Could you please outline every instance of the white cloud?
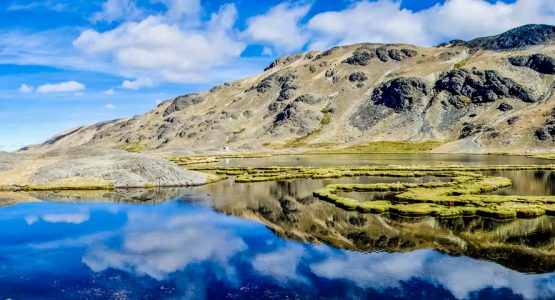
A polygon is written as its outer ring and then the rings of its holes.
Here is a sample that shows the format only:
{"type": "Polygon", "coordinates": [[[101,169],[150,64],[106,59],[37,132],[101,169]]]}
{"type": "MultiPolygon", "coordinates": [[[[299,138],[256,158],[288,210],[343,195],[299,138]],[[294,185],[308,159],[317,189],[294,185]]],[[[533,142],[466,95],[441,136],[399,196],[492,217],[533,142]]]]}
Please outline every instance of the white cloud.
{"type": "Polygon", "coordinates": [[[280,282],[284,283],[290,281],[294,281],[307,283],[310,281],[305,277],[299,274],[297,270],[302,257],[306,254],[303,247],[294,244],[273,252],[261,254],[255,257],[252,263],[253,268],[259,273],[273,278],[280,282]]]}
{"type": "Polygon", "coordinates": [[[111,110],[115,109],[115,106],[112,104],[108,104],[107,103],[106,108],[111,110]]]}
{"type": "Polygon", "coordinates": [[[44,215],[42,216],[42,220],[50,223],[61,223],[80,224],[89,220],[89,214],[73,213],[75,214],[50,214],[44,215]]]}
{"type": "Polygon", "coordinates": [[[449,291],[458,299],[467,299],[471,293],[488,288],[500,289],[505,288],[518,295],[522,295],[526,299],[552,299],[555,294],[555,287],[552,283],[551,274],[530,275],[511,270],[495,263],[464,257],[455,257],[429,250],[419,250],[406,253],[374,253],[368,254],[352,252],[346,252],[340,255],[334,255],[320,262],[315,263],[310,266],[311,271],[318,276],[330,279],[350,281],[360,287],[382,290],[400,287],[401,283],[417,278],[440,285],[449,291]]]}
{"type": "Polygon", "coordinates": [[[498,34],[511,28],[530,23],[544,23],[551,24],[555,23],[555,8],[551,0],[518,0],[514,3],[509,4],[499,1],[492,4],[482,0],[450,0],[418,12],[414,12],[400,7],[401,1],[383,0],[372,2],[366,0],[357,2],[351,6],[341,11],[320,13],[312,18],[306,28],[310,32],[309,49],[326,49],[339,44],[348,44],[364,42],[409,43],[426,46],[433,45],[452,39],[471,39],[477,37],[498,34]]]}
{"type": "Polygon", "coordinates": [[[66,9],[67,5],[63,3],[55,3],[54,1],[50,0],[48,1],[44,1],[28,2],[24,4],[16,2],[14,2],[7,7],[8,12],[9,11],[29,10],[33,10],[32,9],[42,8],[54,11],[62,11],[66,9]]]}
{"type": "Polygon", "coordinates": [[[105,90],[104,93],[106,95],[113,95],[115,94],[115,90],[113,89],[107,89],[109,90],[105,90]]]}
{"type": "Polygon", "coordinates": [[[26,94],[31,93],[35,90],[34,89],[33,87],[26,84],[22,84],[19,88],[20,89],[18,89],[20,93],[26,94]]]}
{"type": "Polygon", "coordinates": [[[135,80],[124,80],[121,85],[122,88],[127,89],[135,90],[139,89],[143,87],[153,87],[157,84],[151,79],[142,77],[135,80]]]}
{"type": "Polygon", "coordinates": [[[130,213],[127,227],[122,237],[122,244],[116,247],[101,244],[90,248],[88,252],[81,260],[96,273],[110,268],[122,270],[140,275],[147,275],[159,280],[164,279],[168,274],[185,269],[188,265],[209,260],[228,267],[227,272],[234,273],[233,267],[229,266],[229,261],[234,255],[247,249],[245,242],[232,231],[217,227],[212,218],[202,214],[174,216],[166,216],[162,214],[155,216],[150,213],[130,213]]]}
{"type": "Polygon", "coordinates": [[[198,20],[198,16],[202,9],[201,5],[200,0],[152,0],[152,2],[157,2],[165,4],[167,7],[166,17],[172,20],[185,20],[189,24],[195,24],[198,20]]]}
{"type": "Polygon", "coordinates": [[[105,21],[109,23],[120,20],[135,20],[141,17],[143,13],[136,5],[134,1],[128,0],[107,0],[102,6],[102,10],[98,12],[92,16],[91,21],[96,22],[105,21]]]}
{"type": "Polygon", "coordinates": [[[48,84],[42,85],[37,88],[37,92],[42,93],[64,92],[80,92],[85,90],[85,85],[79,82],[73,81],[66,81],[68,82],[63,82],[55,84],[48,84]]]}
{"type": "Polygon", "coordinates": [[[256,16],[248,20],[248,26],[245,33],[248,38],[253,41],[271,45],[281,51],[287,52],[297,50],[303,47],[309,37],[307,33],[301,28],[300,21],[308,12],[310,5],[298,6],[286,2],[278,5],[269,10],[266,14],[262,15],[256,16]]]}
{"type": "Polygon", "coordinates": [[[237,40],[233,27],[237,18],[237,11],[234,5],[223,5],[217,13],[212,14],[210,20],[194,28],[185,29],[176,24],[170,23],[162,16],[150,16],[139,22],[127,22],[109,31],[99,32],[91,29],[83,31],[79,37],[73,43],[76,48],[96,59],[103,59],[116,64],[139,76],[144,78],[147,73],[151,77],[161,78],[161,80],[176,82],[209,82],[213,78],[206,78],[207,74],[212,68],[226,65],[233,59],[238,58],[246,46],[241,42],[237,40]]]}

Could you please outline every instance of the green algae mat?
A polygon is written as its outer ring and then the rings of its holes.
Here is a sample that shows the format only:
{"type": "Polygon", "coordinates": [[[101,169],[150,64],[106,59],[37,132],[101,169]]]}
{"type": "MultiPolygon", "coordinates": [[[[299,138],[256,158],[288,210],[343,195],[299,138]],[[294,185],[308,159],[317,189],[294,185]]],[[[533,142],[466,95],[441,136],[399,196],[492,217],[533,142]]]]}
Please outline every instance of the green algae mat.
{"type": "Polygon", "coordinates": [[[465,167],[459,166],[443,167],[404,167],[400,166],[382,167],[347,167],[325,168],[293,167],[257,167],[253,168],[235,167],[208,167],[198,166],[191,169],[227,176],[235,176],[235,182],[242,183],[269,181],[281,181],[295,179],[318,179],[362,176],[387,177],[424,177],[428,176],[449,178],[449,182],[407,183],[338,184],[332,184],[313,192],[314,196],[347,210],[354,210],[365,213],[383,214],[388,213],[405,216],[433,216],[443,218],[476,215],[500,219],[517,218],[531,218],[546,214],[555,216],[555,196],[523,196],[487,194],[502,188],[512,186],[512,181],[507,178],[482,175],[478,172],[488,171],[551,170],[555,170],[555,165],[508,165],[506,166],[487,166],[465,167]],[[391,199],[375,201],[365,201],[339,196],[338,192],[393,192],[391,199]]]}

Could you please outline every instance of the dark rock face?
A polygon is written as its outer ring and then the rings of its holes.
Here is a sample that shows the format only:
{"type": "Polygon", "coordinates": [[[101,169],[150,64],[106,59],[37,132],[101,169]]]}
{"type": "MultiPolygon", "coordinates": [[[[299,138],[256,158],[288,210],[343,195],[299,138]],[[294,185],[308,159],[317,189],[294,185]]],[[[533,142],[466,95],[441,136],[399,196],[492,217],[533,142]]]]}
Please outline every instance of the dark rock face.
{"type": "Polygon", "coordinates": [[[374,52],[370,52],[370,50],[366,50],[360,49],[354,52],[353,55],[345,60],[344,63],[351,64],[349,65],[365,66],[369,64],[372,58],[376,57],[375,56],[374,52]]]}
{"type": "Polygon", "coordinates": [[[476,134],[483,131],[484,128],[482,124],[463,123],[463,127],[460,132],[459,137],[459,139],[462,139],[476,134]]]}
{"type": "Polygon", "coordinates": [[[555,141],[555,107],[551,112],[549,117],[544,124],[544,126],[536,129],[534,133],[535,137],[540,141],[544,141],[548,140],[555,141]]]}
{"type": "Polygon", "coordinates": [[[287,128],[291,131],[299,135],[305,135],[315,130],[319,125],[323,115],[320,111],[314,110],[309,108],[300,101],[293,101],[285,106],[285,107],[281,112],[276,115],[270,131],[274,133],[281,128],[287,128]]]}
{"type": "Polygon", "coordinates": [[[420,99],[429,96],[431,91],[427,84],[423,81],[417,78],[408,78],[400,77],[380,85],[373,91],[372,100],[376,105],[382,105],[394,109],[396,113],[412,109],[413,105],[420,99]]]}
{"type": "Polygon", "coordinates": [[[258,93],[265,93],[272,88],[271,79],[266,78],[260,82],[255,88],[258,93]]]}
{"type": "Polygon", "coordinates": [[[367,75],[363,72],[356,72],[351,74],[350,74],[348,78],[350,82],[363,82],[367,80],[368,79],[367,75]]]}
{"type": "Polygon", "coordinates": [[[322,100],[309,94],[303,94],[295,99],[294,102],[300,102],[312,105],[319,103],[322,100]]]}
{"type": "Polygon", "coordinates": [[[505,103],[501,103],[498,108],[501,111],[505,112],[514,109],[512,108],[514,107],[509,104],[505,103]]]}
{"type": "Polygon", "coordinates": [[[476,70],[472,72],[466,69],[456,69],[443,73],[435,85],[435,89],[438,93],[444,91],[449,94],[448,101],[459,108],[470,103],[480,103],[493,102],[501,98],[506,98],[513,97],[529,103],[535,101],[530,91],[515,82],[511,79],[500,76],[496,71],[490,70],[484,71],[476,70]]]}
{"type": "Polygon", "coordinates": [[[383,62],[387,62],[390,60],[401,61],[405,59],[413,57],[417,55],[417,51],[410,49],[400,49],[400,50],[393,48],[381,47],[374,49],[370,49],[365,45],[354,52],[352,56],[348,58],[342,62],[352,65],[361,66],[365,66],[369,64],[373,58],[377,58],[383,62]]]}
{"type": "Polygon", "coordinates": [[[277,77],[276,79],[281,85],[281,89],[277,101],[284,101],[289,99],[293,97],[294,94],[297,87],[294,83],[294,80],[298,77],[294,74],[290,73],[289,74],[285,74],[277,77]]]}
{"type": "Polygon", "coordinates": [[[173,100],[171,105],[164,111],[163,116],[165,117],[173,113],[201,103],[207,100],[201,96],[197,94],[189,94],[182,96],[178,97],[173,100]]]}
{"type": "Polygon", "coordinates": [[[517,49],[535,45],[543,44],[555,40],[555,26],[547,25],[542,25],[530,24],[512,29],[499,35],[479,38],[467,42],[461,43],[464,45],[471,48],[477,48],[491,50],[504,50],[517,49]]]}
{"type": "Polygon", "coordinates": [[[515,66],[523,67],[527,67],[536,71],[543,74],[555,75],[555,61],[552,57],[546,56],[542,54],[535,54],[530,56],[521,56],[511,57],[508,59],[511,64],[515,66]]]}
{"type": "Polygon", "coordinates": [[[515,116],[510,118],[507,121],[507,122],[510,126],[511,125],[515,124],[519,119],[519,117],[517,116],[515,116]]]}
{"type": "Polygon", "coordinates": [[[382,62],[386,62],[389,61],[389,56],[388,51],[385,47],[381,47],[375,50],[376,55],[382,62]]]}

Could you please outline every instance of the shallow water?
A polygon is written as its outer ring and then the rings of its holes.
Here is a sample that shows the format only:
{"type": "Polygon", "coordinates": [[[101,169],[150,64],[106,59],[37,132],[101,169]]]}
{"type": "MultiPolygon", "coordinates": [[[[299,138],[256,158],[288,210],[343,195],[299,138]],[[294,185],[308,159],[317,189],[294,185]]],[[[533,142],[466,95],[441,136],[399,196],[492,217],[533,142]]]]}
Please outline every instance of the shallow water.
{"type": "MultiPolygon", "coordinates": [[[[546,216],[534,219],[500,221],[484,218],[435,219],[430,217],[410,219],[384,215],[362,214],[343,210],[311,196],[314,190],[332,183],[423,182],[448,179],[430,177],[414,178],[355,177],[323,180],[299,179],[282,182],[268,182],[237,184],[230,180],[193,188],[119,191],[115,193],[32,193],[35,198],[56,202],[23,203],[0,208],[0,297],[19,299],[49,298],[150,299],[168,298],[211,299],[355,298],[390,299],[555,299],[555,218],[546,216]]],[[[517,171],[491,174],[509,177],[514,181],[513,187],[498,193],[555,195],[552,172],[517,171]]],[[[388,196],[376,194],[375,199],[388,196]]]]}
{"type": "Polygon", "coordinates": [[[405,153],[401,154],[340,154],[310,155],[278,155],[269,157],[251,158],[235,158],[221,159],[217,164],[221,166],[250,166],[254,167],[271,166],[310,166],[314,167],[335,166],[383,165],[427,166],[442,165],[465,165],[469,166],[478,165],[505,165],[510,164],[514,165],[535,164],[549,164],[553,162],[549,160],[521,156],[501,155],[483,155],[461,154],[416,154],[405,153]]]}

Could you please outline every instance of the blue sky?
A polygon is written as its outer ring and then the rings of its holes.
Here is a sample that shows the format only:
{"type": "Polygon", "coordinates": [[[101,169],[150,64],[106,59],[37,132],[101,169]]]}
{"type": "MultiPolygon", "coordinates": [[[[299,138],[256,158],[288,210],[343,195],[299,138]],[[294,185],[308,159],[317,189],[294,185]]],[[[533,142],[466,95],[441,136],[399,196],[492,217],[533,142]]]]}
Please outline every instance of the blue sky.
{"type": "Polygon", "coordinates": [[[337,45],[364,42],[410,43],[425,46],[431,46],[454,38],[465,39],[499,33],[510,28],[529,23],[555,24],[555,7],[552,0],[445,0],[441,1],[421,0],[337,0],[269,1],[247,0],[232,1],[218,0],[5,0],[0,3],[0,120],[0,150],[13,150],[28,144],[41,142],[53,134],[80,125],[108,119],[128,117],[148,111],[160,101],[180,95],[205,89],[217,84],[258,73],[276,57],[306,50],[323,50],[337,45]]]}

